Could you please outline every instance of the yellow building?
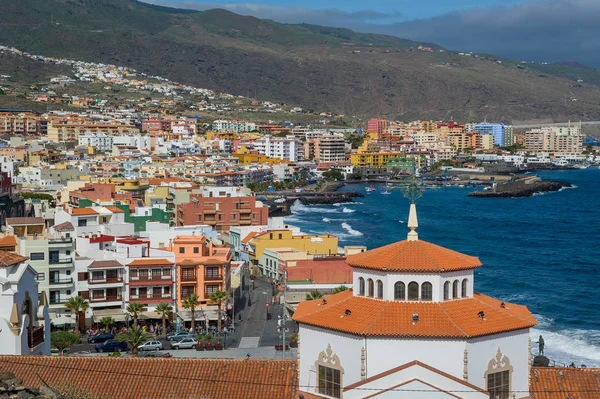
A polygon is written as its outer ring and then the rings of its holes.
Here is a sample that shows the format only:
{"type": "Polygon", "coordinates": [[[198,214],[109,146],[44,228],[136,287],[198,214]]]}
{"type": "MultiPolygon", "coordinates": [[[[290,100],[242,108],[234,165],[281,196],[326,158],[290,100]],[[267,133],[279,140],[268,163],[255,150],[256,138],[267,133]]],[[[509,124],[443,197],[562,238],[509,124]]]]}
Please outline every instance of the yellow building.
{"type": "Polygon", "coordinates": [[[354,153],[350,155],[350,161],[354,167],[379,168],[384,168],[389,160],[405,155],[397,150],[392,152],[370,152],[354,153]]]}
{"type": "Polygon", "coordinates": [[[210,131],[206,133],[206,139],[209,140],[215,140],[219,139],[226,140],[234,140],[236,137],[236,133],[232,132],[218,132],[210,131]]]}
{"type": "Polygon", "coordinates": [[[249,165],[254,163],[258,163],[262,164],[264,163],[273,164],[277,164],[281,162],[281,159],[271,158],[262,154],[250,153],[237,153],[232,155],[239,159],[239,164],[244,165],[249,165]]]}
{"type": "Polygon", "coordinates": [[[152,186],[146,191],[145,196],[145,204],[152,204],[151,199],[159,199],[166,203],[169,196],[170,196],[169,187],[167,186],[152,186]]]}
{"type": "Polygon", "coordinates": [[[291,230],[272,230],[255,235],[250,241],[249,244],[252,250],[251,258],[256,263],[263,254],[265,249],[280,248],[290,248],[306,252],[312,255],[316,254],[325,255],[337,254],[338,250],[338,237],[331,235],[293,235],[291,230]]]}

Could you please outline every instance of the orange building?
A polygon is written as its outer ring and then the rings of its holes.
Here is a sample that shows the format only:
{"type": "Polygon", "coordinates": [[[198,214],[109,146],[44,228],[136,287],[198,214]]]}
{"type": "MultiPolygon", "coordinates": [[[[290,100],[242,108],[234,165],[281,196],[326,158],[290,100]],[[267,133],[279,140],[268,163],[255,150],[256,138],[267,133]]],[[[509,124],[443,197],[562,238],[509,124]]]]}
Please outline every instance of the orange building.
{"type": "Polygon", "coordinates": [[[202,305],[210,303],[210,295],[217,290],[230,292],[230,267],[232,254],[229,248],[223,247],[215,247],[205,236],[187,235],[174,238],[172,249],[175,254],[177,269],[177,305],[181,308],[183,299],[192,294],[196,294],[199,298],[202,305]]]}

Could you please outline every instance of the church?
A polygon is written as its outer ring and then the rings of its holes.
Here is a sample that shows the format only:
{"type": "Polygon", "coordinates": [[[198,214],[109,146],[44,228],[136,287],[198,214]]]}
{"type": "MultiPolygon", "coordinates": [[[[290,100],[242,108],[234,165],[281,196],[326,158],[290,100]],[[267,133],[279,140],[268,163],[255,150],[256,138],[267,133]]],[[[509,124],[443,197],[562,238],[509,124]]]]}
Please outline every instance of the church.
{"type": "Polygon", "coordinates": [[[299,370],[299,388],[304,398],[428,398],[509,399],[528,398],[531,360],[530,328],[538,323],[525,306],[505,302],[474,291],[474,270],[481,266],[479,259],[419,239],[416,231],[418,224],[415,203],[410,206],[408,225],[410,231],[405,240],[347,257],[347,262],[353,269],[353,289],[319,299],[300,303],[293,317],[299,326],[298,366],[299,370]]]}

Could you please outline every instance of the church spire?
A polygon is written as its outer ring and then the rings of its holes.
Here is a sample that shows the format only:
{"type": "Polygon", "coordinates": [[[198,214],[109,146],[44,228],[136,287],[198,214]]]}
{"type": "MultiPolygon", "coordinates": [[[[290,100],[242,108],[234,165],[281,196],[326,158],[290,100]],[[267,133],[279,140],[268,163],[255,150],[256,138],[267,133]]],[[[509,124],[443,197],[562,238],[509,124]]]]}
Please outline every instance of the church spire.
{"type": "Polygon", "coordinates": [[[408,222],[408,226],[411,231],[407,234],[407,241],[418,241],[418,233],[415,231],[418,227],[418,222],[416,209],[416,205],[413,201],[410,206],[409,217],[408,222]]]}

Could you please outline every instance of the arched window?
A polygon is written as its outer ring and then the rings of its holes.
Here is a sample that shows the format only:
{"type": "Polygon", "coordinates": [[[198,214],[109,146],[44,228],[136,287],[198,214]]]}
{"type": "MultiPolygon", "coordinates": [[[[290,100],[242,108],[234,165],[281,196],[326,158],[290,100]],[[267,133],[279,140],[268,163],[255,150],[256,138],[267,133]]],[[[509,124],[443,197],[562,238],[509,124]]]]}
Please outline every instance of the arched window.
{"type": "Polygon", "coordinates": [[[450,282],[448,281],[447,280],[444,284],[444,300],[449,300],[450,298],[450,282]]]}
{"type": "Polygon", "coordinates": [[[418,300],[419,298],[419,284],[415,282],[412,282],[408,284],[408,300],[418,300]]]}
{"type": "Polygon", "coordinates": [[[367,296],[372,297],[374,296],[374,284],[373,280],[369,278],[367,281],[368,285],[368,289],[367,296]]]}
{"type": "Polygon", "coordinates": [[[381,280],[377,280],[377,298],[382,299],[383,299],[383,283],[381,280]]]}
{"type": "Polygon", "coordinates": [[[395,300],[404,301],[406,298],[406,288],[404,283],[402,282],[396,282],[394,286],[394,298],[395,300]]]}
{"type": "Polygon", "coordinates": [[[365,283],[364,278],[360,277],[359,278],[358,280],[359,284],[359,295],[364,296],[365,294],[365,283]]]}
{"type": "Polygon", "coordinates": [[[467,298],[468,281],[465,277],[462,282],[461,297],[465,298],[466,296],[467,298]]]}
{"type": "Polygon", "coordinates": [[[453,298],[455,299],[459,298],[459,280],[455,280],[453,283],[453,298]]]}
{"type": "Polygon", "coordinates": [[[426,301],[431,301],[432,299],[432,284],[428,282],[424,282],[421,286],[421,300],[426,301]]]}

